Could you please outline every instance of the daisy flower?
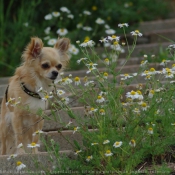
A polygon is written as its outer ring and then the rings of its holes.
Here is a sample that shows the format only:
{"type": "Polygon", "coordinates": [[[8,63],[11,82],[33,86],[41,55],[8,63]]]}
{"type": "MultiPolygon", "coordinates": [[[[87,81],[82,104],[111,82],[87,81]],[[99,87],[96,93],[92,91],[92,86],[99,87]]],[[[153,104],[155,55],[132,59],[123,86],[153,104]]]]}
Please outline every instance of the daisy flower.
{"type": "Polygon", "coordinates": [[[116,31],[112,29],[109,29],[105,30],[105,33],[109,35],[112,35],[116,33],[116,31]]]}
{"type": "Polygon", "coordinates": [[[51,13],[53,14],[52,15],[55,17],[59,17],[60,15],[60,13],[56,11],[51,13]]]}
{"type": "Polygon", "coordinates": [[[76,87],[77,86],[81,84],[80,78],[79,77],[75,77],[74,79],[76,87]]]}
{"type": "Polygon", "coordinates": [[[83,85],[85,86],[94,85],[94,81],[88,81],[83,85]]]}
{"type": "Polygon", "coordinates": [[[82,58],[76,61],[78,62],[76,63],[80,64],[82,60],[83,61],[89,59],[87,58],[82,58]]]}
{"type": "Polygon", "coordinates": [[[98,145],[98,143],[94,142],[96,143],[91,143],[91,146],[98,145]]]}
{"type": "Polygon", "coordinates": [[[129,74],[121,74],[120,76],[122,77],[121,80],[124,80],[134,77],[129,75],[129,74]]]}
{"type": "Polygon", "coordinates": [[[67,17],[71,19],[75,18],[74,17],[74,15],[73,14],[69,14],[67,17]]]}
{"type": "Polygon", "coordinates": [[[97,18],[95,22],[98,24],[104,24],[105,22],[103,19],[99,18],[97,18]]]}
{"type": "Polygon", "coordinates": [[[63,98],[61,98],[61,102],[65,104],[68,104],[69,102],[69,98],[67,97],[63,98]]]}
{"type": "Polygon", "coordinates": [[[113,147],[117,148],[120,147],[121,147],[122,143],[122,141],[116,141],[113,145],[113,147]]]}
{"type": "Polygon", "coordinates": [[[66,91],[61,90],[57,90],[57,95],[60,96],[66,93],[64,92],[66,91]]]}
{"type": "Polygon", "coordinates": [[[105,110],[104,109],[100,109],[99,111],[100,115],[105,115],[105,110]]]}
{"type": "Polygon", "coordinates": [[[166,75],[165,73],[165,78],[174,78],[174,74],[170,72],[169,71],[166,75]]]}
{"type": "Polygon", "coordinates": [[[121,28],[125,26],[126,27],[130,26],[127,24],[129,23],[123,23],[121,24],[122,23],[118,24],[119,25],[117,26],[121,28]]]}
{"type": "Polygon", "coordinates": [[[162,63],[161,61],[160,65],[165,66],[166,66],[169,61],[170,63],[170,60],[162,60],[162,63]]]}
{"type": "Polygon", "coordinates": [[[90,68],[91,67],[95,67],[99,64],[95,63],[91,63],[93,62],[86,64],[86,66],[90,68]]]}
{"type": "Polygon", "coordinates": [[[92,31],[92,28],[88,26],[85,26],[81,28],[84,30],[87,31],[92,31]]]}
{"type": "Polygon", "coordinates": [[[70,121],[69,120],[68,125],[67,123],[65,127],[67,128],[74,122],[70,121]]]}
{"type": "Polygon", "coordinates": [[[74,127],[73,134],[79,130],[81,128],[79,127],[74,127]]]}
{"type": "Polygon", "coordinates": [[[152,98],[155,92],[154,90],[150,90],[148,96],[150,98],[152,98]]]}
{"type": "Polygon", "coordinates": [[[74,154],[77,155],[81,152],[83,151],[81,150],[77,150],[77,152],[76,150],[74,154]]]}
{"type": "Polygon", "coordinates": [[[40,144],[37,144],[33,142],[30,144],[29,143],[27,147],[30,148],[40,147],[40,144]]]}
{"type": "Polygon", "coordinates": [[[48,27],[44,30],[45,34],[49,34],[51,29],[51,27],[48,27]]]}
{"type": "Polygon", "coordinates": [[[88,162],[93,159],[93,158],[92,154],[91,156],[87,156],[86,161],[88,162]]]}
{"type": "Polygon", "coordinates": [[[51,20],[52,18],[52,14],[48,14],[43,18],[46,20],[51,20]]]}
{"type": "Polygon", "coordinates": [[[64,28],[60,28],[62,29],[58,29],[56,33],[61,36],[65,36],[68,32],[68,30],[64,28]]]}
{"type": "Polygon", "coordinates": [[[53,39],[49,39],[47,43],[49,45],[55,45],[57,41],[57,39],[51,38],[53,39]]]}
{"type": "Polygon", "coordinates": [[[63,12],[70,13],[70,10],[66,7],[62,7],[59,9],[63,12]]]}
{"type": "Polygon", "coordinates": [[[23,148],[23,144],[21,143],[16,147],[19,148],[23,148]]]}
{"type": "Polygon", "coordinates": [[[11,98],[10,96],[10,99],[6,102],[6,106],[7,106],[12,103],[15,99],[16,98],[11,98]]]}
{"type": "Polygon", "coordinates": [[[104,39],[98,40],[102,43],[107,43],[108,41],[108,39],[106,38],[102,38],[104,39]]]}
{"type": "Polygon", "coordinates": [[[111,64],[110,63],[109,59],[107,58],[105,58],[104,63],[107,65],[111,64]]]}
{"type": "Polygon", "coordinates": [[[82,47],[93,47],[95,45],[94,41],[90,40],[86,40],[81,44],[79,45],[82,47]]]}
{"type": "Polygon", "coordinates": [[[106,79],[108,78],[108,73],[106,72],[103,73],[103,78],[106,79]]]}
{"type": "Polygon", "coordinates": [[[141,61],[140,67],[143,67],[147,65],[148,61],[146,60],[142,60],[144,61],[141,61]]]}
{"type": "Polygon", "coordinates": [[[8,160],[12,159],[18,156],[16,155],[18,154],[12,154],[6,159],[8,160]]]}
{"type": "Polygon", "coordinates": [[[111,142],[109,140],[105,140],[104,139],[103,144],[107,144],[111,142]]]}
{"type": "Polygon", "coordinates": [[[43,134],[41,133],[45,133],[41,130],[38,130],[36,131],[32,134],[33,136],[43,134]]]}
{"type": "Polygon", "coordinates": [[[42,99],[42,101],[46,101],[51,98],[53,98],[52,92],[50,95],[46,94],[42,99]]]}
{"type": "Polygon", "coordinates": [[[17,164],[16,170],[19,171],[26,167],[27,166],[23,164],[23,163],[19,161],[15,164],[17,164]]]}
{"type": "Polygon", "coordinates": [[[114,35],[111,36],[108,36],[107,39],[111,41],[119,41],[120,39],[121,38],[114,35]]]}
{"type": "Polygon", "coordinates": [[[140,98],[139,97],[139,94],[136,92],[132,90],[131,92],[127,92],[126,95],[127,98],[136,99],[140,98]]]}
{"type": "Polygon", "coordinates": [[[131,147],[135,147],[136,145],[136,143],[134,139],[132,139],[129,143],[129,144],[131,147]]]}
{"type": "Polygon", "coordinates": [[[98,109],[91,107],[89,111],[88,110],[88,114],[92,114],[96,112],[97,112],[98,109]]]}
{"type": "Polygon", "coordinates": [[[63,85],[68,85],[72,83],[73,81],[69,78],[67,77],[63,79],[62,78],[61,83],[63,85]]]}
{"type": "Polygon", "coordinates": [[[140,112],[141,111],[137,108],[134,108],[134,110],[132,110],[133,112],[139,114],[140,112]]]}
{"type": "Polygon", "coordinates": [[[134,30],[136,31],[132,31],[131,34],[131,35],[136,36],[142,37],[140,36],[144,35],[138,31],[140,30],[134,30]]]}
{"type": "Polygon", "coordinates": [[[146,104],[148,103],[142,102],[141,105],[143,111],[145,111],[150,107],[146,104]]]}
{"type": "Polygon", "coordinates": [[[90,12],[86,10],[85,11],[84,9],[83,14],[87,15],[91,15],[91,12],[90,12]]]}
{"type": "Polygon", "coordinates": [[[153,134],[153,128],[149,127],[151,128],[148,128],[148,134],[153,134]]]}
{"type": "Polygon", "coordinates": [[[93,68],[89,68],[89,69],[86,73],[88,74],[94,70],[98,69],[95,67],[91,67],[93,68]]]}
{"type": "Polygon", "coordinates": [[[108,149],[104,155],[107,157],[112,156],[114,154],[109,150],[108,149]]]}
{"type": "Polygon", "coordinates": [[[98,95],[96,102],[99,103],[101,103],[105,101],[105,99],[100,95],[98,95]]]}

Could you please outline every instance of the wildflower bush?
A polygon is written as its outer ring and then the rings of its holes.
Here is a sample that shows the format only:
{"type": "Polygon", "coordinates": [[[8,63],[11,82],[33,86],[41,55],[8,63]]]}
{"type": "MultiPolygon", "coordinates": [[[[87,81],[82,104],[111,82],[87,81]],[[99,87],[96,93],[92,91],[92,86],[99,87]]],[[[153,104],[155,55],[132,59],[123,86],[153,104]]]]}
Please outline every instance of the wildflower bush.
{"type": "MultiPolygon", "coordinates": [[[[0,16],[1,14],[0,22],[1,26],[0,31],[0,68],[4,70],[0,74],[2,76],[7,76],[12,75],[15,69],[20,64],[21,52],[31,36],[37,36],[44,39],[45,45],[53,45],[58,36],[60,37],[64,36],[68,37],[73,41],[84,39],[92,39],[96,41],[103,36],[112,35],[116,33],[120,33],[120,30],[116,31],[117,24],[122,21],[126,22],[129,21],[132,26],[138,25],[140,21],[157,19],[162,18],[167,18],[171,9],[169,5],[169,1],[164,1],[154,0],[150,1],[146,0],[139,1],[133,0],[129,1],[125,0],[111,0],[110,3],[104,0],[86,2],[78,0],[76,1],[60,1],[32,0],[29,2],[25,1],[11,0],[8,3],[4,1],[0,1],[0,16]]],[[[70,48],[70,54],[72,57],[70,64],[70,69],[77,69],[81,67],[74,64],[81,55],[78,48],[73,45],[70,48]]]]}
{"type": "MultiPolygon", "coordinates": [[[[166,162],[173,162],[174,158],[172,155],[174,151],[173,146],[175,143],[174,137],[175,125],[174,113],[175,85],[174,75],[175,77],[175,64],[171,64],[170,60],[164,60],[160,63],[161,71],[149,66],[146,54],[141,62],[139,71],[131,74],[121,74],[122,69],[130,58],[136,46],[137,38],[143,36],[140,31],[137,30],[130,32],[134,39],[132,46],[127,45],[127,57],[120,69],[116,69],[118,65],[118,58],[123,50],[123,46],[119,44],[120,38],[114,35],[110,35],[99,40],[99,43],[111,43],[110,50],[103,49],[107,57],[102,59],[98,55],[94,49],[95,44],[93,40],[88,40],[82,43],[78,43],[79,48],[85,56],[77,61],[77,64],[83,63],[87,69],[85,78],[66,76],[62,72],[61,79],[54,83],[55,93],[45,92],[42,88],[40,89],[45,95],[44,100],[49,100],[52,107],[51,114],[61,109],[67,113],[72,120],[68,123],[62,123],[64,128],[72,129],[74,134],[81,133],[83,140],[83,146],[75,141],[73,146],[76,159],[70,159],[66,157],[61,157],[58,153],[60,144],[51,139],[50,146],[43,140],[50,155],[54,172],[65,172],[69,171],[76,172],[80,174],[102,174],[102,172],[120,174],[126,173],[131,174],[142,171],[142,166],[146,161],[153,165],[166,162]],[[66,91],[72,93],[73,102],[76,100],[84,106],[85,117],[79,116],[72,110],[71,105],[70,96],[66,95],[66,91]],[[133,80],[145,80],[144,84],[138,84],[134,86],[129,86],[133,80]],[[98,60],[104,65],[106,69],[102,71],[94,60],[98,60]],[[59,89],[62,85],[65,89],[59,89]]],[[[44,115],[45,120],[49,119],[61,123],[60,116],[52,116],[44,115]]],[[[174,51],[175,45],[170,45],[168,48],[169,53],[174,60],[175,58],[174,51]]],[[[27,169],[27,163],[26,165],[21,162],[17,162],[17,166],[18,170],[27,169]]],[[[124,32],[128,25],[126,22],[118,25],[124,32]]],[[[43,171],[47,174],[52,172],[47,172],[47,168],[41,166],[43,171]]],[[[170,174],[170,170],[165,166],[163,170],[170,174]]],[[[35,143],[28,145],[32,148],[35,147],[35,143]]],[[[148,172],[144,169],[144,173],[148,172]]]]}

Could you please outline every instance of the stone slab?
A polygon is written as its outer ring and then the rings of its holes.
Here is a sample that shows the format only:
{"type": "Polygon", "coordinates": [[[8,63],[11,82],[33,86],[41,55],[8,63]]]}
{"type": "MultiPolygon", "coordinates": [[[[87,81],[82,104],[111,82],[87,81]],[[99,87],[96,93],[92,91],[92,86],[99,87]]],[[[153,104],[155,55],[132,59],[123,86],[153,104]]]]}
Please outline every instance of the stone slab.
{"type": "MultiPolygon", "coordinates": [[[[16,158],[9,160],[6,159],[10,156],[4,155],[5,156],[0,155],[0,175],[7,175],[22,174],[26,175],[33,174],[38,174],[44,175],[45,173],[53,170],[53,166],[57,159],[55,158],[53,154],[50,154],[46,152],[39,152],[41,153],[33,154],[24,154],[18,155],[16,158]],[[16,171],[16,163],[18,161],[20,161],[27,166],[23,169],[20,173],[16,171]],[[38,164],[38,168],[37,166],[38,164]]],[[[72,158],[74,158],[75,157],[72,151],[66,150],[68,151],[59,151],[59,155],[60,155],[59,161],[61,161],[61,157],[66,156],[72,158]]],[[[58,165],[58,162],[57,163],[58,165]]]]}

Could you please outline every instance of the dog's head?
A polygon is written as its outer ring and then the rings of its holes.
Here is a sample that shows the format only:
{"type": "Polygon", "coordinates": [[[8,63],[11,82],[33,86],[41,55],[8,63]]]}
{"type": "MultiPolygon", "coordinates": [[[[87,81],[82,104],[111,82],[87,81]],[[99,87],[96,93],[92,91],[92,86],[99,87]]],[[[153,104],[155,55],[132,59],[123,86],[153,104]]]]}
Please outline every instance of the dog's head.
{"type": "Polygon", "coordinates": [[[64,38],[58,39],[56,45],[55,43],[54,47],[43,47],[43,43],[41,39],[37,37],[33,37],[30,42],[27,46],[22,56],[22,59],[23,57],[25,67],[29,68],[30,70],[34,71],[34,73],[41,77],[46,79],[55,80],[58,76],[61,71],[65,68],[67,63],[68,63],[69,58],[67,54],[66,53],[69,47],[70,40],[68,38],[64,38]]]}

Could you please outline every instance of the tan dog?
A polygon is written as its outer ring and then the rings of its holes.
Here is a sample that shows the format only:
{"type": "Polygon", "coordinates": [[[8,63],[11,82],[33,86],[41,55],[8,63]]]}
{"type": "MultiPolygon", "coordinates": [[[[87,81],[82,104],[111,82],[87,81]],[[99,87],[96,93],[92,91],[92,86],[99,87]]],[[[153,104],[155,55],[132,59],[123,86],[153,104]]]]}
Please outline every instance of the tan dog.
{"type": "MultiPolygon", "coordinates": [[[[52,82],[59,77],[59,74],[66,65],[69,59],[68,55],[66,53],[69,47],[70,40],[66,38],[59,39],[53,48],[49,47],[43,47],[43,43],[42,40],[36,37],[33,37],[22,55],[23,62],[21,66],[17,68],[14,76],[10,80],[8,88],[7,88],[5,97],[3,99],[1,107],[0,133],[1,139],[1,154],[10,154],[15,153],[19,154],[25,152],[27,145],[33,142],[38,143],[39,139],[38,135],[33,136],[32,134],[38,130],[42,130],[43,125],[43,121],[40,116],[35,115],[31,115],[30,111],[34,114],[40,108],[44,110],[48,108],[48,102],[42,100],[44,94],[40,92],[37,92],[41,87],[48,92],[51,92],[53,87],[49,86],[52,82]],[[21,142],[25,148],[17,148],[21,142]],[[19,96],[20,98],[20,104],[16,105],[14,104],[19,102],[19,96]],[[28,107],[29,110],[26,110],[28,107]]],[[[36,148],[34,152],[37,152],[37,148],[36,148]]]]}

